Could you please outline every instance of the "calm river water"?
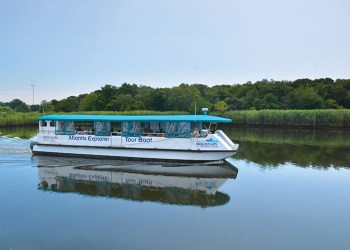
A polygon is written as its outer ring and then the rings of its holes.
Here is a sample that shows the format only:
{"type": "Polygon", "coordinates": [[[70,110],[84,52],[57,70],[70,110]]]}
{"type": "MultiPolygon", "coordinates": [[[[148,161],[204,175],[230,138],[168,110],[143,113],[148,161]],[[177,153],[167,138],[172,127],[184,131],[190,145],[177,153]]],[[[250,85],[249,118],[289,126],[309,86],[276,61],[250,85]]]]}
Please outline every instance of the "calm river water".
{"type": "Polygon", "coordinates": [[[74,158],[32,156],[29,148],[30,140],[35,134],[36,128],[0,129],[0,201],[0,249],[270,249],[350,249],[349,229],[350,225],[350,131],[254,129],[230,128],[223,129],[234,141],[240,143],[240,149],[231,161],[237,169],[225,165],[177,166],[153,163],[93,160],[74,158]],[[137,170],[147,169],[141,173],[137,170]]]}

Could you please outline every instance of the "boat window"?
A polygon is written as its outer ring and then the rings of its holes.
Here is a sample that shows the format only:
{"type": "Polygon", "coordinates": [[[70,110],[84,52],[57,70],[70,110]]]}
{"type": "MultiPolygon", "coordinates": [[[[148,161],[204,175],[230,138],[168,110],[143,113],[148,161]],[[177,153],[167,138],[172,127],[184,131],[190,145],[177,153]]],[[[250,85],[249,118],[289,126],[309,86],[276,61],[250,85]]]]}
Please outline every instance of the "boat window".
{"type": "Polygon", "coordinates": [[[41,121],[40,124],[41,127],[46,127],[47,126],[47,122],[45,121],[41,121]]]}
{"type": "Polygon", "coordinates": [[[166,125],[166,132],[165,136],[168,137],[173,137],[182,138],[191,137],[191,123],[189,122],[167,122],[166,125]]]}
{"type": "Polygon", "coordinates": [[[176,137],[177,127],[178,123],[176,122],[167,122],[166,125],[166,137],[176,137]]]}
{"type": "Polygon", "coordinates": [[[130,122],[129,131],[129,136],[137,137],[140,136],[141,132],[141,123],[139,122],[130,122]]]}
{"type": "Polygon", "coordinates": [[[111,131],[112,135],[121,135],[121,123],[119,122],[112,122],[111,127],[111,131]]]}
{"type": "Polygon", "coordinates": [[[75,122],[75,127],[77,135],[78,134],[93,134],[94,128],[94,122],[84,121],[77,121],[79,122],[75,122]]]}
{"type": "Polygon", "coordinates": [[[163,122],[150,122],[150,127],[153,132],[158,133],[164,133],[164,129],[165,123],[163,122]]]}
{"type": "Polygon", "coordinates": [[[57,121],[56,125],[56,129],[55,133],[58,134],[64,134],[65,132],[65,122],[63,121],[57,121]]]}
{"type": "Polygon", "coordinates": [[[159,127],[160,131],[159,129],[160,133],[164,133],[165,131],[165,122],[159,122],[159,127]]]}
{"type": "Polygon", "coordinates": [[[153,133],[153,132],[150,127],[150,122],[142,122],[141,125],[141,131],[142,135],[147,135],[151,133],[153,133]]]}
{"type": "Polygon", "coordinates": [[[110,136],[111,134],[111,122],[100,121],[96,121],[95,124],[95,135],[100,136],[110,136]]]}
{"type": "Polygon", "coordinates": [[[122,125],[122,136],[127,137],[137,137],[141,136],[141,122],[123,122],[122,125]]]}
{"type": "MultiPolygon", "coordinates": [[[[190,138],[192,134],[193,128],[194,130],[193,125],[189,122],[167,122],[166,125],[166,132],[165,136],[167,137],[186,138],[190,138]]],[[[200,125],[200,123],[197,124],[200,125]]]]}
{"type": "Polygon", "coordinates": [[[75,134],[75,130],[74,121],[58,121],[56,122],[56,126],[55,133],[58,134],[75,134]]]}
{"type": "Polygon", "coordinates": [[[202,124],[199,122],[192,122],[191,127],[192,125],[192,130],[195,130],[193,129],[198,128],[199,132],[202,130],[202,124]]]}
{"type": "Polygon", "coordinates": [[[191,125],[191,123],[189,122],[179,122],[178,131],[178,137],[191,137],[192,130],[191,125]]]}
{"type": "Polygon", "coordinates": [[[123,122],[122,125],[122,136],[128,137],[126,136],[128,136],[129,124],[128,122],[123,122]]]}
{"type": "Polygon", "coordinates": [[[74,121],[66,121],[65,135],[66,134],[74,134],[75,132],[75,130],[74,121]]]}
{"type": "Polygon", "coordinates": [[[50,127],[56,127],[56,122],[54,121],[50,121],[50,127]]]}
{"type": "Polygon", "coordinates": [[[162,122],[142,122],[141,125],[141,134],[144,136],[164,136],[164,123],[162,122]]]}

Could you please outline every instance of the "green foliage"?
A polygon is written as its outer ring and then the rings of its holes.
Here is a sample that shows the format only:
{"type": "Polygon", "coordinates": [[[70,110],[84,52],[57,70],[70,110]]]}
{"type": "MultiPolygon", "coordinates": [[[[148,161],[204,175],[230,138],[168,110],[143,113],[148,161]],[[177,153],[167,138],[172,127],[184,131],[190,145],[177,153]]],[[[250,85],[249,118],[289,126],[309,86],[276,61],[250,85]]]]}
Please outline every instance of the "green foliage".
{"type": "Polygon", "coordinates": [[[79,98],[74,96],[71,96],[67,98],[62,100],[63,101],[58,102],[54,109],[55,112],[73,112],[78,111],[79,103],[79,98]]]}
{"type": "Polygon", "coordinates": [[[7,113],[11,113],[16,112],[8,106],[0,106],[0,112],[7,113]]]}
{"type": "Polygon", "coordinates": [[[35,119],[42,115],[41,113],[35,112],[27,112],[23,113],[15,112],[8,113],[4,112],[0,112],[0,127],[5,126],[13,126],[32,125],[37,125],[37,121],[35,119]]]}
{"type": "Polygon", "coordinates": [[[45,101],[47,100],[43,100],[40,105],[38,109],[36,110],[44,112],[49,112],[54,110],[54,105],[50,102],[45,101]]]}
{"type": "Polygon", "coordinates": [[[216,110],[223,113],[224,112],[228,109],[228,104],[227,106],[226,102],[222,101],[220,101],[215,104],[214,105],[215,110],[216,110]]]}
{"type": "Polygon", "coordinates": [[[232,111],[228,112],[224,115],[234,120],[234,124],[246,125],[253,126],[271,126],[294,127],[323,127],[346,128],[350,128],[350,110],[340,109],[336,110],[328,109],[320,109],[316,110],[266,110],[232,111]]]}
{"type": "Polygon", "coordinates": [[[133,110],[178,111],[187,111],[194,113],[196,103],[198,110],[203,107],[208,107],[211,111],[216,103],[225,102],[228,106],[226,111],[233,110],[296,109],[319,109],[330,108],[335,109],[350,108],[350,80],[333,80],[329,78],[322,78],[313,80],[307,79],[299,79],[292,82],[288,81],[261,80],[254,83],[248,82],[244,84],[228,85],[218,85],[211,87],[200,84],[183,84],[169,88],[153,88],[146,86],[124,83],[119,87],[108,84],[89,94],[85,94],[77,97],[69,97],[59,101],[53,100],[51,102],[56,112],[98,111],[129,111],[133,110]]]}
{"type": "Polygon", "coordinates": [[[319,109],[324,107],[323,103],[323,99],[319,96],[313,88],[309,87],[299,87],[292,92],[291,97],[291,107],[295,109],[319,109]]]}
{"type": "Polygon", "coordinates": [[[185,84],[181,84],[180,86],[172,88],[166,95],[166,107],[170,110],[189,111],[194,113],[194,103],[200,99],[200,91],[196,88],[192,86],[185,84]]]}
{"type": "Polygon", "coordinates": [[[81,99],[80,106],[80,110],[83,111],[89,111],[98,110],[99,93],[92,93],[85,96],[81,99]]]}
{"type": "Polygon", "coordinates": [[[324,146],[343,147],[348,147],[350,151],[350,130],[338,129],[327,130],[319,129],[309,129],[287,128],[251,128],[231,126],[222,127],[222,124],[220,128],[222,128],[225,132],[226,135],[234,141],[244,141],[266,143],[280,144],[301,145],[324,146]]]}
{"type": "MultiPolygon", "coordinates": [[[[277,81],[264,79],[254,83],[248,82],[244,84],[207,86],[202,84],[183,84],[169,88],[152,88],[147,86],[125,83],[118,87],[108,84],[91,93],[77,96],[71,96],[61,100],[44,101],[39,105],[34,106],[35,110],[49,112],[83,112],[102,111],[125,112],[141,110],[185,112],[194,113],[196,109],[198,113],[204,107],[209,108],[209,114],[215,110],[221,113],[245,110],[240,118],[245,124],[288,125],[292,124],[304,126],[313,126],[318,123],[318,119],[339,119],[332,114],[328,115],[331,111],[325,111],[327,115],[323,115],[320,109],[334,109],[334,114],[338,114],[335,110],[345,110],[350,108],[350,80],[344,79],[333,80],[329,78],[322,78],[313,80],[305,78],[292,81],[277,81]],[[308,110],[319,110],[316,117],[314,112],[307,113],[308,110]],[[303,113],[295,113],[294,110],[304,110],[303,113]],[[292,111],[281,114],[280,110],[292,111]]],[[[20,100],[15,99],[8,103],[0,103],[5,112],[17,111],[24,112],[30,111],[29,106],[20,100]]]]}
{"type": "Polygon", "coordinates": [[[29,106],[22,101],[18,99],[15,99],[11,101],[8,105],[11,109],[16,111],[19,112],[29,112],[30,110],[29,106]]]}

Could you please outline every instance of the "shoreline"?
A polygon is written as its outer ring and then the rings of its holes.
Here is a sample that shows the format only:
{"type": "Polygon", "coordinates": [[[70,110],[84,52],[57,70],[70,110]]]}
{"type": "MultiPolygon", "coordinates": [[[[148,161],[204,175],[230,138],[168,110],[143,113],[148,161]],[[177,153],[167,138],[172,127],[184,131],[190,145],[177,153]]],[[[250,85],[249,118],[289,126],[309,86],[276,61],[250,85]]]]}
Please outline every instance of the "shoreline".
{"type": "MultiPolygon", "coordinates": [[[[350,109],[320,109],[316,110],[248,110],[228,111],[223,113],[217,112],[210,112],[211,115],[233,119],[231,123],[223,124],[220,126],[232,126],[252,128],[267,128],[290,129],[343,129],[347,130],[350,129],[350,109]]],[[[33,112],[29,113],[0,113],[0,127],[12,127],[35,126],[39,123],[35,120],[44,114],[37,112],[33,112]]],[[[185,112],[180,112],[172,111],[168,112],[150,111],[113,112],[107,111],[94,111],[92,112],[80,112],[64,113],[67,114],[75,114],[79,113],[83,114],[124,115],[166,115],[185,114],[185,112]]]]}

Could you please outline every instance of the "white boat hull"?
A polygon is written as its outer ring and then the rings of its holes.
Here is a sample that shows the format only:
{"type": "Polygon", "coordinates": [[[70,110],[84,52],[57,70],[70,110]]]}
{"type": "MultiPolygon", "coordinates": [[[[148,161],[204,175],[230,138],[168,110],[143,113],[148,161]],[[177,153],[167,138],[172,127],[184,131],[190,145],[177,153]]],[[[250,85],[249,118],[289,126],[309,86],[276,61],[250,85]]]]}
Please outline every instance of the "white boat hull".
{"type": "Polygon", "coordinates": [[[224,150],[220,151],[200,150],[193,150],[189,149],[185,150],[163,149],[131,148],[113,147],[94,147],[62,145],[57,145],[37,144],[33,146],[33,154],[40,155],[61,155],[80,156],[98,158],[121,158],[147,160],[173,161],[192,162],[206,162],[222,160],[227,158],[235,154],[236,150],[224,150]]]}

